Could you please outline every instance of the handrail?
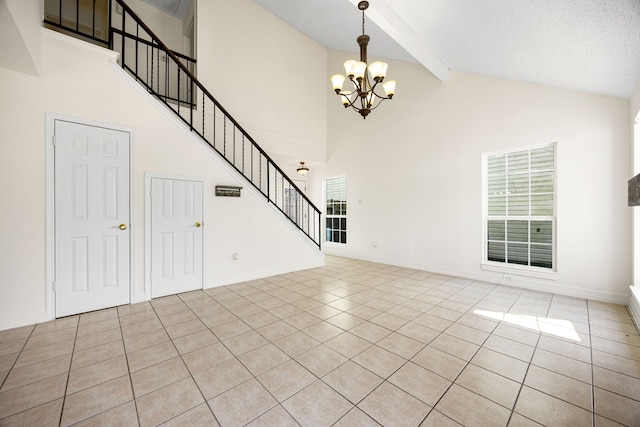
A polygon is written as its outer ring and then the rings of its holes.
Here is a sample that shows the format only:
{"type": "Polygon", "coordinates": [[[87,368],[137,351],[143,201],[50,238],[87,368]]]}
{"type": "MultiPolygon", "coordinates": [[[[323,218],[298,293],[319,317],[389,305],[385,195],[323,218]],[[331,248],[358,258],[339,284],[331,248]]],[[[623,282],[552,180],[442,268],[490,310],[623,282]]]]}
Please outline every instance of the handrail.
{"type": "Polygon", "coordinates": [[[110,30],[110,47],[115,50],[119,47],[121,65],[126,70],[152,94],[163,102],[201,138],[257,189],[296,226],[320,248],[321,244],[321,212],[248,133],[213,96],[196,77],[192,71],[180,60],[178,55],[166,46],[123,0],[115,0],[122,8],[121,28],[114,28],[113,23],[110,30]],[[127,20],[128,16],[135,24],[135,32],[127,32],[127,20]],[[217,146],[216,137],[222,138],[222,147],[217,146]],[[118,47],[116,40],[117,36],[121,42],[118,47]],[[193,111],[201,113],[196,117],[193,111]],[[245,163],[249,156],[249,166],[245,163]],[[163,66],[159,62],[167,62],[163,66]]]}

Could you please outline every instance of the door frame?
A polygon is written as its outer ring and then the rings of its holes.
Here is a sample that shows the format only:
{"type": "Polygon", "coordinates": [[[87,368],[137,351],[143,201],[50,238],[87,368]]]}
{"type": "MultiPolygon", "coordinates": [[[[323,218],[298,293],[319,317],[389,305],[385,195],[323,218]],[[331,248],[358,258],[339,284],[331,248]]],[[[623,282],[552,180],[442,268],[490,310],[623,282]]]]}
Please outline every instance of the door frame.
{"type": "Polygon", "coordinates": [[[45,146],[46,216],[45,235],[46,243],[46,270],[45,275],[46,315],[48,320],[55,319],[55,296],[54,289],[55,267],[55,152],[54,145],[55,121],[64,121],[76,124],[109,129],[129,133],[129,221],[131,232],[129,243],[129,260],[130,270],[129,275],[130,303],[136,302],[134,280],[135,274],[134,250],[135,234],[135,219],[134,192],[135,188],[134,175],[134,151],[135,133],[132,128],[61,114],[45,112],[45,146]]]}
{"type": "Polygon", "coordinates": [[[202,182],[203,218],[204,226],[202,244],[202,289],[206,289],[206,236],[207,224],[206,207],[207,203],[206,178],[197,176],[189,176],[172,174],[155,172],[145,172],[145,186],[144,190],[145,200],[145,214],[144,247],[145,268],[144,277],[144,291],[145,299],[150,300],[152,295],[151,284],[152,256],[152,214],[151,189],[152,179],[160,179],[183,180],[202,182]]]}

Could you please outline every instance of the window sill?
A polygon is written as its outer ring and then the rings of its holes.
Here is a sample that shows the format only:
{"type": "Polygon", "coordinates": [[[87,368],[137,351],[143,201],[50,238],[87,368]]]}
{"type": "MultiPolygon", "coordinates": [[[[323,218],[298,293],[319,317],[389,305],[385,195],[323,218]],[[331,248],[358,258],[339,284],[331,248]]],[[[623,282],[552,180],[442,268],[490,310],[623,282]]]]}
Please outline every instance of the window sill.
{"type": "Polygon", "coordinates": [[[555,281],[559,279],[559,275],[557,271],[545,271],[528,267],[506,266],[502,264],[496,264],[484,262],[480,265],[482,270],[500,273],[504,275],[514,275],[555,281]]]}

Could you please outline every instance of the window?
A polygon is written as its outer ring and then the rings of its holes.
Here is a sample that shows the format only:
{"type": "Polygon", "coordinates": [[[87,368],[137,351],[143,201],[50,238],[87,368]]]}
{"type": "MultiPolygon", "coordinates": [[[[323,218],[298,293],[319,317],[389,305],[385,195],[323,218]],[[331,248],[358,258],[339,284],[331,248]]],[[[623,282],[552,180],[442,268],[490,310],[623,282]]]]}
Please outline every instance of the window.
{"type": "Polygon", "coordinates": [[[325,205],[326,219],[326,242],[330,242],[347,244],[347,202],[346,177],[337,177],[325,179],[326,207],[325,205]]]}
{"type": "Polygon", "coordinates": [[[533,149],[489,154],[485,155],[486,189],[485,231],[486,241],[486,262],[501,263],[518,266],[536,267],[551,270],[555,269],[554,260],[555,225],[555,145],[533,149]]]}

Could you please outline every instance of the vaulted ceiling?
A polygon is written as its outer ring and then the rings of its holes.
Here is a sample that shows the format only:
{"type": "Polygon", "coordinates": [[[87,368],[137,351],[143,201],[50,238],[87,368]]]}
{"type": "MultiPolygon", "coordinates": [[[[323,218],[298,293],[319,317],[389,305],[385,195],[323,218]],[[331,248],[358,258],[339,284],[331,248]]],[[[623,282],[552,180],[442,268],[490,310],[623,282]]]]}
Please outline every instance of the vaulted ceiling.
{"type": "MultiPolygon", "coordinates": [[[[548,85],[625,98],[629,98],[640,79],[640,0],[371,0],[366,15],[366,33],[370,35],[369,55],[420,63],[441,80],[447,80],[451,70],[467,72],[548,85]]],[[[356,52],[358,48],[355,40],[361,32],[361,12],[357,9],[358,0],[254,0],[272,13],[328,48],[356,52]]],[[[150,3],[178,5],[192,0],[143,0],[150,3]]]]}

